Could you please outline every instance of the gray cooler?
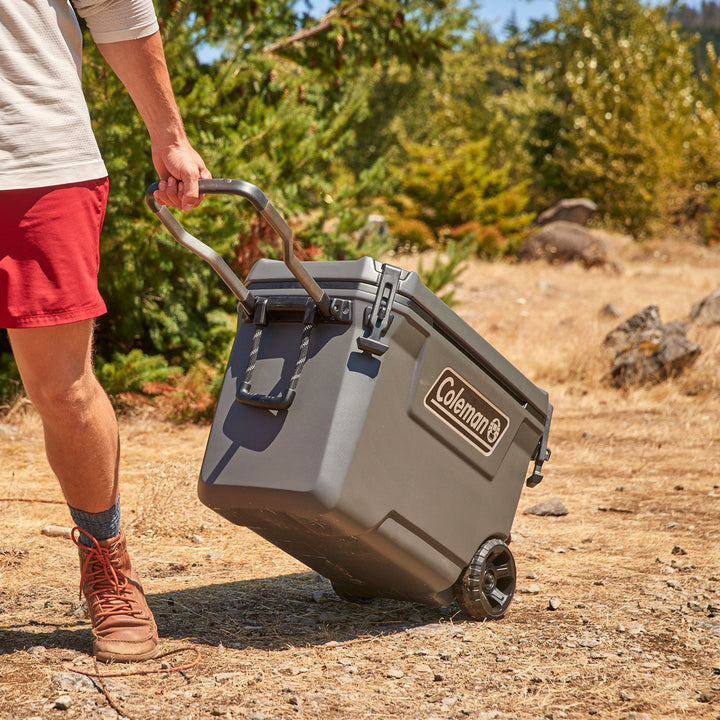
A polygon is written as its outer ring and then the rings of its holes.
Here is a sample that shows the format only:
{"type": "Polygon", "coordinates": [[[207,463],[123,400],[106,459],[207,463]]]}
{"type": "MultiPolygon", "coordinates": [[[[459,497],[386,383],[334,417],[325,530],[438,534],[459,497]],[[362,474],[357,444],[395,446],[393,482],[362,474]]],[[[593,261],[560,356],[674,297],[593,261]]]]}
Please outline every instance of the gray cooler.
{"type": "Polygon", "coordinates": [[[147,201],[178,241],[209,261],[237,296],[242,315],[224,379],[201,470],[197,491],[202,502],[235,524],[246,526],[329,579],[340,596],[351,601],[386,596],[445,607],[456,599],[464,611],[475,618],[501,618],[513,598],[516,579],[514,560],[508,546],[513,519],[531,460],[534,464],[527,482],[531,487],[541,481],[552,409],[546,392],[535,386],[421,282],[418,275],[368,258],[352,261],[299,263],[292,253],[292,232],[258,188],[235,179],[203,182],[202,191],[235,194],[248,199],[282,236],[285,261],[258,261],[243,286],[215,253],[184,231],[166,209],[156,207],[149,190],[147,201]]]}

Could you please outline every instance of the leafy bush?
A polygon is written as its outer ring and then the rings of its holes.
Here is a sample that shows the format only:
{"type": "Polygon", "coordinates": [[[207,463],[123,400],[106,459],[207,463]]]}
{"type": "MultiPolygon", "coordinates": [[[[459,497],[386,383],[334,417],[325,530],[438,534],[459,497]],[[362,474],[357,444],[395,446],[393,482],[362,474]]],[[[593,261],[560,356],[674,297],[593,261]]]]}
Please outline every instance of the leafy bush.
{"type": "Polygon", "coordinates": [[[422,257],[419,262],[418,273],[423,283],[443,300],[447,305],[451,306],[455,304],[454,293],[458,283],[458,279],[464,269],[464,262],[475,249],[472,243],[467,243],[462,244],[451,241],[447,244],[444,254],[439,254],[435,256],[432,267],[426,270],[423,265],[422,257]],[[442,293],[449,285],[451,290],[442,293]]]}
{"type": "Polygon", "coordinates": [[[511,246],[509,241],[496,226],[487,226],[476,221],[472,221],[455,227],[441,228],[440,236],[467,246],[478,255],[489,258],[502,256],[508,253],[511,246]]]}
{"type": "Polygon", "coordinates": [[[167,382],[149,382],[144,385],[143,391],[147,394],[152,396],[154,404],[163,411],[168,418],[177,422],[207,420],[212,417],[223,380],[223,373],[215,367],[201,361],[196,363],[184,374],[173,377],[167,382]]]}
{"type": "Polygon", "coordinates": [[[489,139],[465,142],[451,149],[440,144],[426,145],[411,143],[406,144],[407,155],[405,163],[397,169],[400,197],[409,198],[412,204],[403,209],[404,214],[421,220],[435,230],[445,226],[455,226],[470,222],[497,226],[501,233],[511,234],[530,224],[532,216],[524,212],[529,200],[525,183],[511,183],[508,167],[495,167],[489,158],[489,139]]]}
{"type": "Polygon", "coordinates": [[[649,8],[638,0],[566,0],[558,5],[558,19],[538,29],[537,42],[529,47],[524,56],[533,72],[542,76],[555,102],[535,118],[531,143],[536,189],[553,187],[554,198],[586,196],[596,200],[604,217],[637,236],[647,232],[672,209],[669,203],[677,187],[689,187],[706,179],[704,167],[717,151],[717,147],[703,157],[697,153],[699,139],[718,122],[706,113],[694,73],[691,43],[666,21],[666,7],[649,8]]]}
{"type": "Polygon", "coordinates": [[[720,192],[716,191],[711,194],[707,203],[707,209],[703,216],[702,231],[704,240],[708,245],[713,246],[720,245],[720,192]]]}
{"type": "Polygon", "coordinates": [[[96,358],[96,374],[100,383],[110,396],[122,392],[129,392],[142,393],[146,384],[161,381],[167,381],[170,377],[183,374],[181,368],[170,366],[165,358],[159,355],[149,356],[143,354],[141,350],[135,349],[126,354],[117,352],[113,354],[111,361],[105,361],[101,358],[96,358]]]}
{"type": "Polygon", "coordinates": [[[22,386],[18,370],[13,357],[11,353],[0,353],[0,405],[11,401],[21,392],[22,386]]]}
{"type": "Polygon", "coordinates": [[[435,246],[437,242],[437,238],[434,232],[427,224],[420,220],[411,218],[399,217],[391,222],[390,229],[392,235],[395,239],[395,249],[404,252],[413,252],[422,251],[435,246]]]}

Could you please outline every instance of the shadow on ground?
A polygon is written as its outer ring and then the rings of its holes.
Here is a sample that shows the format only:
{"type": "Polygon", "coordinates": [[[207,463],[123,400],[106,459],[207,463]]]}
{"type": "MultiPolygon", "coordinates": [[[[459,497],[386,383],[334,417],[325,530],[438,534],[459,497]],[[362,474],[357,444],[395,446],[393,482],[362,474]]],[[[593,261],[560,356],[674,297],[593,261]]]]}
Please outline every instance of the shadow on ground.
{"type": "MultiPolygon", "coordinates": [[[[432,608],[413,603],[385,599],[374,599],[362,604],[346,602],[335,595],[329,582],[314,572],[306,572],[263,578],[196,586],[148,595],[148,602],[155,616],[160,636],[165,641],[190,641],[200,645],[275,650],[324,644],[333,640],[341,642],[363,637],[388,635],[447,619],[454,609],[432,608]]],[[[53,622],[52,610],[47,610],[44,621],[31,620],[28,624],[3,625],[0,629],[0,655],[40,646],[88,653],[90,644],[89,622],[85,619],[53,622]]]]}
{"type": "Polygon", "coordinates": [[[201,644],[239,648],[252,647],[268,650],[323,644],[333,640],[341,642],[371,635],[385,635],[440,621],[450,615],[452,609],[432,608],[413,603],[377,598],[362,604],[346,602],[335,595],[329,582],[316,573],[308,572],[195,587],[148,596],[148,600],[155,614],[160,634],[164,638],[189,640],[201,644]]]}

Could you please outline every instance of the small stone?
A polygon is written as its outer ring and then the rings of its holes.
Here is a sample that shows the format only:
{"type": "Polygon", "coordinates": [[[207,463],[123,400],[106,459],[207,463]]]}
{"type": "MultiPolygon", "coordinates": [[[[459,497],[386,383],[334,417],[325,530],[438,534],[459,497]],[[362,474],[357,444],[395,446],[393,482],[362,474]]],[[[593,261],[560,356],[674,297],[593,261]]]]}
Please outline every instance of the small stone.
{"type": "Polygon", "coordinates": [[[687,555],[687,552],[681,547],[677,545],[673,547],[672,551],[671,551],[673,555],[687,555]]]}
{"type": "Polygon", "coordinates": [[[323,612],[318,615],[317,619],[319,623],[328,624],[339,624],[345,621],[345,616],[337,613],[323,612]]]}
{"type": "Polygon", "coordinates": [[[440,673],[435,673],[433,679],[434,682],[440,682],[444,681],[444,675],[440,673]]]}
{"type": "Polygon", "coordinates": [[[521,594],[527,594],[536,595],[540,593],[540,586],[535,583],[531,583],[526,586],[522,586],[518,587],[518,592],[521,594]]]}
{"type": "Polygon", "coordinates": [[[483,712],[476,716],[478,720],[497,720],[501,715],[500,711],[495,710],[483,712]]]}
{"type": "Polygon", "coordinates": [[[81,690],[88,690],[96,688],[90,677],[78,673],[65,672],[57,672],[52,675],[52,680],[58,687],[60,691],[67,692],[81,690]]]}
{"type": "Polygon", "coordinates": [[[61,710],[65,710],[69,709],[72,704],[72,698],[67,695],[62,695],[55,699],[53,704],[54,708],[61,710]]]}
{"type": "Polygon", "coordinates": [[[604,317],[613,318],[620,318],[623,314],[619,307],[612,303],[608,303],[601,308],[601,313],[604,317]]]}
{"type": "Polygon", "coordinates": [[[386,677],[394,679],[400,679],[404,677],[404,672],[398,668],[391,668],[386,671],[386,677]]]}
{"type": "Polygon", "coordinates": [[[558,610],[561,606],[561,602],[560,598],[554,596],[549,599],[548,605],[548,609],[552,611],[558,610]]]}
{"type": "Polygon", "coordinates": [[[60,537],[71,538],[71,528],[63,526],[52,525],[48,525],[41,529],[41,534],[45,536],[52,537],[60,537]]]}
{"type": "Polygon", "coordinates": [[[697,695],[697,701],[703,703],[713,703],[714,691],[710,688],[704,688],[699,691],[697,695]]]}
{"type": "Polygon", "coordinates": [[[191,542],[195,544],[199,544],[203,543],[203,539],[200,535],[194,534],[191,537],[191,542]]]}
{"type": "Polygon", "coordinates": [[[554,497],[533,506],[525,510],[524,513],[539,516],[553,516],[557,517],[567,515],[569,511],[559,498],[554,497]]]}
{"type": "Polygon", "coordinates": [[[325,598],[326,598],[326,594],[324,590],[315,590],[312,594],[312,598],[313,602],[318,603],[324,602],[325,598]]]}

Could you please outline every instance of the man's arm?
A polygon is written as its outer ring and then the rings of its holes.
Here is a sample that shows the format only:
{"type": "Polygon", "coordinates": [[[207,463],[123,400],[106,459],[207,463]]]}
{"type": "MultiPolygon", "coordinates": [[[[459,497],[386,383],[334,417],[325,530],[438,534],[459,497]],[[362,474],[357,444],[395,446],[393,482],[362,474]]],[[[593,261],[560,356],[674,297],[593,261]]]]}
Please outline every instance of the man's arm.
{"type": "Polygon", "coordinates": [[[202,159],[189,143],[172,88],[159,31],[151,35],[137,39],[114,42],[98,42],[97,46],[132,98],[148,130],[150,137],[153,163],[160,179],[160,189],[155,195],[157,202],[188,210],[197,206],[201,200],[198,189],[198,179],[212,177],[202,159]]]}

